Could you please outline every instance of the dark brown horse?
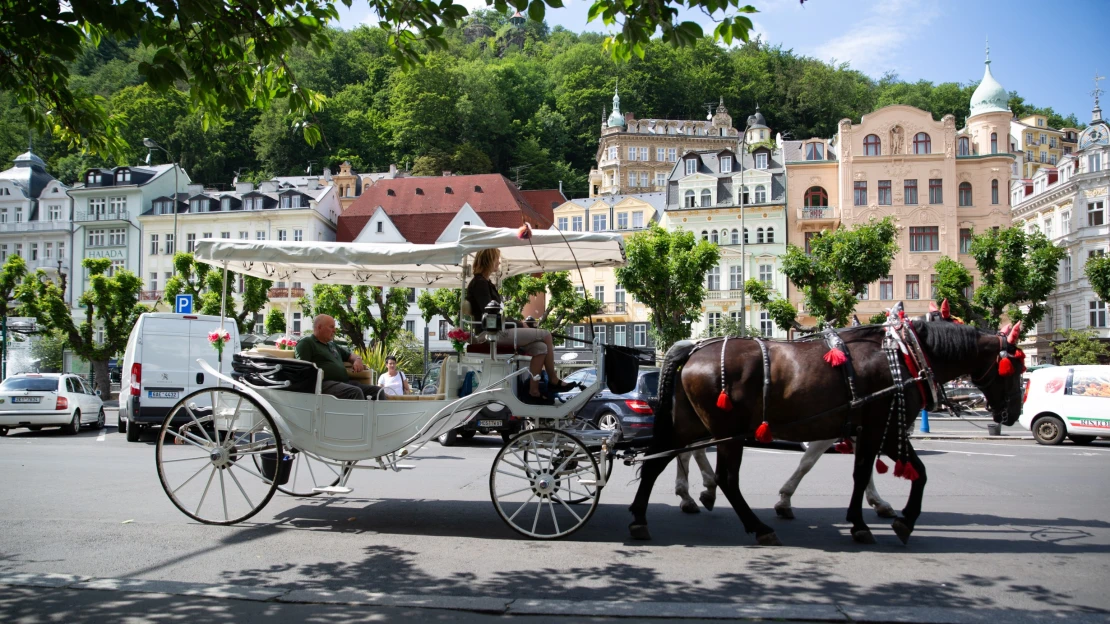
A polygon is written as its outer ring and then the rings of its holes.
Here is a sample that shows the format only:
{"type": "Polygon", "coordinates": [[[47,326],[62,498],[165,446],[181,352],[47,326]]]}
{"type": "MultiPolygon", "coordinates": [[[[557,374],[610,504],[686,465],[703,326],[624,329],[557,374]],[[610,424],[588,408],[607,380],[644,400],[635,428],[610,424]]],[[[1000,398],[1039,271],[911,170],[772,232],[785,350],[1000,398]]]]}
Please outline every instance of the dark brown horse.
{"type": "MultiPolygon", "coordinates": [[[[822,358],[829,350],[824,341],[769,342],[771,381],[765,412],[763,401],[764,374],[760,346],[752,339],[732,339],[695,349],[695,344],[684,340],[668,350],[662,368],[653,442],[648,454],[661,456],[644,461],[639,488],[630,510],[634,517],[630,530],[634,539],[650,539],[645,514],[653,484],[677,450],[711,438],[718,441],[717,484],[735,509],[748,533],[755,533],[760,545],[780,544],[773,530],[758,519],[741,495],[738,478],[745,440],[766,420],[775,439],[795,441],[827,440],[850,434],[856,436],[854,487],[847,515],[855,541],[872,544],[874,540],[862,517],[862,498],[878,454],[909,464],[917,472],[906,507],[892,525],[899,538],[906,543],[920,514],[927,470],[909,443],[908,434],[925,401],[926,388],[911,384],[904,387],[904,412],[891,415],[895,391],[847,410],[851,397],[842,369],[832,367],[822,358]],[[717,407],[723,384],[732,406],[717,407]],[[721,380],[723,343],[725,381],[721,380]]],[[[946,322],[908,321],[914,331],[938,384],[969,374],[999,421],[1009,425],[1016,421],[1021,411],[1021,353],[1015,348],[1019,331],[995,333],[946,322]]],[[[895,385],[887,354],[883,349],[885,326],[862,326],[839,331],[854,368],[856,397],[865,397],[895,385]]],[[[897,359],[903,381],[912,377],[900,355],[897,359]]]]}

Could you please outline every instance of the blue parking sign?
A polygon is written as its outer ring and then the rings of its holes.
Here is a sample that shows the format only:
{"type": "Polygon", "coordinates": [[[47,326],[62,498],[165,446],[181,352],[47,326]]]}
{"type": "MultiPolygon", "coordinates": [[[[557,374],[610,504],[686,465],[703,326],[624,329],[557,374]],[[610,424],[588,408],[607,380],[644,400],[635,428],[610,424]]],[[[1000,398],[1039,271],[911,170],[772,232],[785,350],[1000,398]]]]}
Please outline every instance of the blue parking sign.
{"type": "Polygon", "coordinates": [[[193,310],[193,296],[189,294],[177,294],[175,301],[175,312],[181,314],[190,314],[193,310]]]}

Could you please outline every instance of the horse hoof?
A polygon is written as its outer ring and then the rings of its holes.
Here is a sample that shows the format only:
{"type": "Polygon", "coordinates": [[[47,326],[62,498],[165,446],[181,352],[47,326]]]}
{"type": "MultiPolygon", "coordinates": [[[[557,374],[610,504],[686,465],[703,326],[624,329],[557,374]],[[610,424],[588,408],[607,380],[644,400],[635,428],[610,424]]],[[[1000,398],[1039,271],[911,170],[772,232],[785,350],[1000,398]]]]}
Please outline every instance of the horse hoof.
{"type": "Polygon", "coordinates": [[[855,542],[860,544],[871,545],[876,544],[876,541],[872,533],[869,529],[853,530],[852,533],[852,537],[855,542]]]}
{"type": "Polygon", "coordinates": [[[689,514],[696,514],[700,512],[698,505],[692,501],[688,501],[681,503],[680,508],[682,512],[689,514]]]}
{"type": "Polygon", "coordinates": [[[892,523],[892,527],[897,536],[903,544],[907,544],[913,529],[906,524],[902,518],[898,518],[892,523]]]}
{"type": "Polygon", "coordinates": [[[650,540],[651,537],[646,524],[630,524],[630,530],[631,538],[635,540],[650,540]]]}
{"type": "Polygon", "coordinates": [[[760,546],[781,546],[783,545],[774,531],[769,533],[757,536],[757,541],[760,546]]]}
{"type": "Polygon", "coordinates": [[[893,508],[889,506],[881,506],[875,508],[877,515],[882,518],[896,518],[897,514],[893,508]]]}
{"type": "Polygon", "coordinates": [[[712,511],[714,507],[715,503],[715,496],[708,495],[704,491],[699,497],[700,501],[707,511],[712,511]]]}
{"type": "Polygon", "coordinates": [[[774,506],[774,509],[778,517],[785,519],[794,519],[795,517],[791,507],[779,503],[774,506]]]}

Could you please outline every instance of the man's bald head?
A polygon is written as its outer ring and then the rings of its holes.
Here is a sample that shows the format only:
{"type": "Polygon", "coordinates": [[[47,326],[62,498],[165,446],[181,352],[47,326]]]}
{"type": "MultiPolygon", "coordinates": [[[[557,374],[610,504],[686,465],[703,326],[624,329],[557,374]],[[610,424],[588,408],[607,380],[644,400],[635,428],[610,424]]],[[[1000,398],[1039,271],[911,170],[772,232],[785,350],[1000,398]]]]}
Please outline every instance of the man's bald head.
{"type": "Polygon", "coordinates": [[[315,317],[313,323],[313,336],[320,342],[325,344],[331,341],[334,337],[336,326],[335,319],[329,315],[321,314],[315,317]]]}

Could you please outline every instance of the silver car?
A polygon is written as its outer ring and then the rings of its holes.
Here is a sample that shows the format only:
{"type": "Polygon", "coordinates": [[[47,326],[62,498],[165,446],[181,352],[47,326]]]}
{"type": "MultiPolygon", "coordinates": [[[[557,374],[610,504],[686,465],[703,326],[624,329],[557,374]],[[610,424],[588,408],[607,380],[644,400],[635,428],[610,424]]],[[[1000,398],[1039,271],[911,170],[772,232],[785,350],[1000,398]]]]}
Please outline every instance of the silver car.
{"type": "Polygon", "coordinates": [[[10,429],[22,427],[37,431],[45,427],[60,427],[66,434],[77,434],[82,426],[91,426],[96,429],[103,428],[105,420],[103,403],[99,395],[91,391],[79,376],[71,374],[45,373],[24,373],[7,377],[0,386],[0,436],[6,435],[10,429]]]}

